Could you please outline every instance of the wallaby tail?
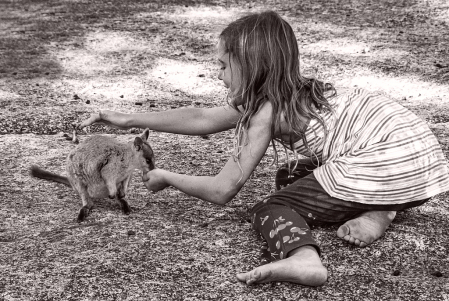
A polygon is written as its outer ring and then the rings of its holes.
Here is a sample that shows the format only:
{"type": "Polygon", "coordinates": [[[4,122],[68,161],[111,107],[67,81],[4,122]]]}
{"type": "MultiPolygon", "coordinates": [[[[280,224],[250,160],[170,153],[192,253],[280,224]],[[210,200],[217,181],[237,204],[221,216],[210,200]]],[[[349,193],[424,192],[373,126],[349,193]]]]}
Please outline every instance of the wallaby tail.
{"type": "Polygon", "coordinates": [[[67,177],[61,176],[57,174],[52,173],[42,169],[34,165],[30,167],[30,172],[31,176],[42,179],[59,183],[61,183],[70,187],[72,187],[67,177]]]}

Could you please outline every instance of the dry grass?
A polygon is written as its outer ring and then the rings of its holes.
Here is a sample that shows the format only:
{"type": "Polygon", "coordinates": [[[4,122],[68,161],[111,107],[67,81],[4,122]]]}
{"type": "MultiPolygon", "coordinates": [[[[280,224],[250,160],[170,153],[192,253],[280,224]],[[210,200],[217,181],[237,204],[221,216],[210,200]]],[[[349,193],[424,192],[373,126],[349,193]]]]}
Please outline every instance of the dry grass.
{"type": "MultiPolygon", "coordinates": [[[[211,206],[172,189],[151,195],[135,178],[128,199],[133,211],[129,216],[122,215],[118,205],[101,199],[91,216],[81,225],[75,221],[81,203],[78,196],[64,187],[31,179],[26,172],[31,163],[62,173],[65,157],[73,145],[54,134],[71,131],[71,123],[79,121],[101,108],[129,111],[163,110],[185,106],[212,106],[223,103],[224,90],[216,78],[215,39],[223,26],[244,12],[270,8],[278,10],[298,32],[304,72],[329,79],[342,90],[358,86],[389,95],[411,109],[428,122],[449,158],[449,128],[448,8],[444,0],[416,1],[316,1],[299,4],[295,1],[235,2],[168,2],[150,3],[146,1],[22,1],[6,2],[0,13],[0,135],[0,205],[0,300],[449,300],[448,194],[439,195],[426,205],[400,213],[383,238],[368,248],[358,249],[346,245],[335,237],[335,227],[317,228],[313,232],[322,249],[324,262],[329,270],[329,281],[321,288],[312,288],[284,283],[274,283],[248,287],[235,281],[234,273],[256,267],[259,241],[247,221],[249,208],[274,189],[271,151],[239,195],[226,207],[211,206]]],[[[187,174],[215,174],[228,158],[231,146],[232,131],[203,138],[179,136],[153,132],[150,137],[159,167],[187,174]]],[[[131,139],[133,133],[94,126],[88,134],[100,132],[125,140],[131,139]]]]}

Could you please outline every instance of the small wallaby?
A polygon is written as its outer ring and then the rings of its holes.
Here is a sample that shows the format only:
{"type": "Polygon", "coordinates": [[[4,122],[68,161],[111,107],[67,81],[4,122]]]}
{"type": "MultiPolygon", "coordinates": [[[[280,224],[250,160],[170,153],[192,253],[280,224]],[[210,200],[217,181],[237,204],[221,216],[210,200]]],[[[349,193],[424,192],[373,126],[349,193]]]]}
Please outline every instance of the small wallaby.
{"type": "Polygon", "coordinates": [[[92,198],[116,198],[120,203],[125,214],[130,214],[130,208],[125,198],[126,193],[134,170],[139,169],[145,173],[155,168],[153,151],[147,141],[150,131],[146,129],[141,137],[135,137],[134,142],[122,143],[113,138],[99,135],[88,138],[77,146],[67,157],[66,166],[66,170],[67,176],[62,176],[43,170],[36,166],[32,166],[30,170],[31,176],[51,181],[62,183],[73,188],[81,197],[83,206],[80,210],[78,217],[78,221],[83,221],[89,213],[93,206],[92,198]]]}

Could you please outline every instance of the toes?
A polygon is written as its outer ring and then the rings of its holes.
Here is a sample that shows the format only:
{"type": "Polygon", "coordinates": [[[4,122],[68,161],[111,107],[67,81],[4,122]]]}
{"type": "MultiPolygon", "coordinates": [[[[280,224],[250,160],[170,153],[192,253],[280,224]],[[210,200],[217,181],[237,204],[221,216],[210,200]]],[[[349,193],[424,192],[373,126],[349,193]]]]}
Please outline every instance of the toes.
{"type": "Polygon", "coordinates": [[[249,273],[238,273],[236,276],[239,281],[244,282],[246,283],[247,275],[249,273]]]}
{"type": "Polygon", "coordinates": [[[346,238],[345,237],[349,235],[350,230],[348,226],[344,224],[345,225],[340,226],[338,230],[337,231],[337,236],[341,238],[345,238],[346,241],[346,238]]]}
{"type": "Polygon", "coordinates": [[[250,278],[246,281],[247,285],[250,285],[255,283],[261,278],[261,274],[259,270],[258,272],[258,269],[254,269],[256,270],[251,271],[249,277],[250,278]]]}
{"type": "Polygon", "coordinates": [[[257,268],[249,272],[244,273],[240,273],[236,275],[238,280],[242,282],[244,282],[248,285],[253,285],[251,284],[258,283],[261,279],[262,274],[261,273],[257,268]]]}
{"type": "Polygon", "coordinates": [[[349,243],[363,248],[364,246],[365,248],[368,244],[356,238],[352,237],[348,235],[342,238],[349,243]]]}

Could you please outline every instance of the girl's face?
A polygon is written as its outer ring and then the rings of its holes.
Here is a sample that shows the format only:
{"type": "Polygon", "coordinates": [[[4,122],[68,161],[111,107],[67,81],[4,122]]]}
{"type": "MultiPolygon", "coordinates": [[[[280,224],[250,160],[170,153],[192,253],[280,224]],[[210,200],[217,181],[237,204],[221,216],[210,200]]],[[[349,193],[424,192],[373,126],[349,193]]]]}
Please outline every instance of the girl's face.
{"type": "Polygon", "coordinates": [[[225,85],[229,90],[231,94],[236,92],[238,90],[240,82],[240,75],[238,66],[234,59],[232,59],[230,53],[226,52],[222,40],[218,44],[218,59],[220,67],[218,78],[223,81],[225,85]]]}

